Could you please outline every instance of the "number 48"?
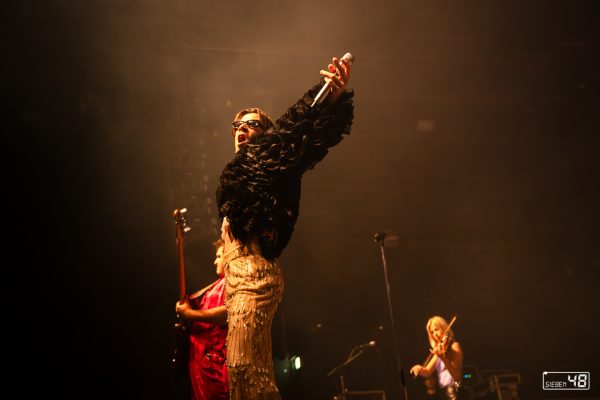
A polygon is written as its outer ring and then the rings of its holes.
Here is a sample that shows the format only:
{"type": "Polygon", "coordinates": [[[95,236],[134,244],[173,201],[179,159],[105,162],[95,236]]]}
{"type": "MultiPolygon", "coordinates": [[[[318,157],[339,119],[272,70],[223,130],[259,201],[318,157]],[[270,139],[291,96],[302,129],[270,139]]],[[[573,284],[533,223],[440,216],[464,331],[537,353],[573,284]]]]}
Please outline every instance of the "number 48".
{"type": "Polygon", "coordinates": [[[577,374],[572,376],[568,375],[567,376],[568,381],[572,383],[574,387],[580,388],[584,388],[587,387],[587,380],[588,376],[589,375],[581,373],[583,374],[577,374]]]}

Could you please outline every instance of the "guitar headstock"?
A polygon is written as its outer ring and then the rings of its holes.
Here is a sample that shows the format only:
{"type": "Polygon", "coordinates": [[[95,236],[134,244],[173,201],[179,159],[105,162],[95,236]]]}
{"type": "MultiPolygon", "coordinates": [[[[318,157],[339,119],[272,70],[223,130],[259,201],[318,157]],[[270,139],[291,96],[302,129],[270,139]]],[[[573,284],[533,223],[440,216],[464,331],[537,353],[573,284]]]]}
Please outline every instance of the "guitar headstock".
{"type": "Polygon", "coordinates": [[[174,222],[176,223],[176,234],[178,239],[183,237],[188,232],[192,229],[187,225],[185,214],[187,213],[187,208],[182,208],[180,209],[175,209],[173,213],[174,222]]]}

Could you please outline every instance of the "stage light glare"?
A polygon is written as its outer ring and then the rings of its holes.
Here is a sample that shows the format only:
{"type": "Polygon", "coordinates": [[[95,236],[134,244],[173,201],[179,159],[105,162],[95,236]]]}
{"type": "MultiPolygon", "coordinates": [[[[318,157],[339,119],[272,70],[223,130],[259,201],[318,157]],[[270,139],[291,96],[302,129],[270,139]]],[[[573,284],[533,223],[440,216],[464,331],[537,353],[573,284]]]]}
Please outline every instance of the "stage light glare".
{"type": "Polygon", "coordinates": [[[293,356],[290,358],[291,364],[291,368],[294,370],[298,370],[300,369],[302,365],[300,356],[293,356]]]}

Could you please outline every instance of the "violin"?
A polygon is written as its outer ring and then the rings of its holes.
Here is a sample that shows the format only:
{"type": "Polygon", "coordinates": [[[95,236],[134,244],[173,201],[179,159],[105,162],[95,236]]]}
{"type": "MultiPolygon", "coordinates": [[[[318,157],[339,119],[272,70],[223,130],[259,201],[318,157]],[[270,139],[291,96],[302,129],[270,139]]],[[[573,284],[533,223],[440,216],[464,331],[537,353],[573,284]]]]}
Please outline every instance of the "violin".
{"type": "MultiPolygon", "coordinates": [[[[440,343],[444,343],[447,339],[448,338],[448,334],[457,317],[456,316],[456,315],[452,317],[452,318],[444,332],[440,341],[440,343]]],[[[429,355],[427,357],[423,363],[421,365],[422,368],[425,368],[429,363],[434,355],[434,353],[430,351],[429,355]]]]}

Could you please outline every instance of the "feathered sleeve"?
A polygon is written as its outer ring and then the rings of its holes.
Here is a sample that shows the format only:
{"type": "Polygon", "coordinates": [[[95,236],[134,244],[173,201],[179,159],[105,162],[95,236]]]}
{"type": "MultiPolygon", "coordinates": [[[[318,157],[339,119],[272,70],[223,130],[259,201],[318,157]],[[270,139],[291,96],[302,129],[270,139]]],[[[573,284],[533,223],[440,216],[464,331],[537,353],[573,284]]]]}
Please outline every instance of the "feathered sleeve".
{"type": "Polygon", "coordinates": [[[282,136],[283,146],[280,161],[281,167],[292,166],[298,166],[304,171],[312,168],[325,157],[329,148],[338,144],[344,136],[350,134],[353,117],[353,98],[354,94],[352,90],[346,90],[332,106],[327,101],[322,105],[310,106],[324,83],[322,79],[318,84],[310,89],[277,120],[278,130],[282,136]]]}

